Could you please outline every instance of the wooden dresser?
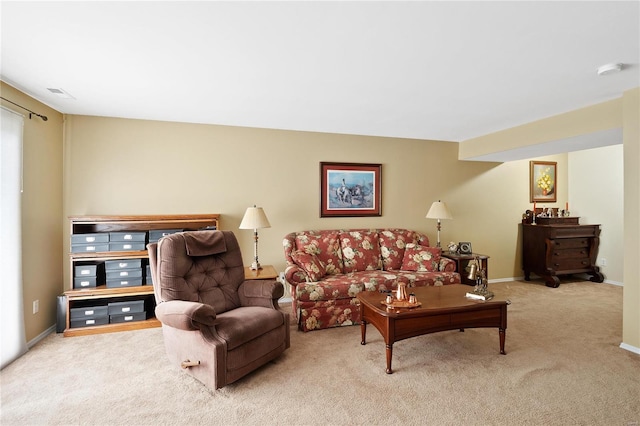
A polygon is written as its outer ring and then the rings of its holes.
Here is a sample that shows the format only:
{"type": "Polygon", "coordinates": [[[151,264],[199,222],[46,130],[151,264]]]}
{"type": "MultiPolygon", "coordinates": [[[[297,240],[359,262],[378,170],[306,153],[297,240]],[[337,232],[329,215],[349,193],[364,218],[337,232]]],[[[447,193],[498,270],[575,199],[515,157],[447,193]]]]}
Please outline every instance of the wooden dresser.
{"type": "Polygon", "coordinates": [[[604,277],[595,264],[598,252],[600,229],[600,225],[579,225],[579,218],[570,218],[538,218],[538,224],[522,223],[523,251],[523,267],[525,280],[530,281],[530,274],[534,273],[543,278],[547,286],[557,288],[560,283],[558,276],[579,273],[586,273],[591,275],[590,280],[594,282],[603,282],[604,277]]]}

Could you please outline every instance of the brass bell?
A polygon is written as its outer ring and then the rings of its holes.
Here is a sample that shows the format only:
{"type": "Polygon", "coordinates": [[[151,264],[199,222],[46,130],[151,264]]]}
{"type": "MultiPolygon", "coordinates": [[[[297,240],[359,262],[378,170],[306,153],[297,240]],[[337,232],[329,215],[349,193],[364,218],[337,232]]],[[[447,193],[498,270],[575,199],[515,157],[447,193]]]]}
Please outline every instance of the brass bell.
{"type": "Polygon", "coordinates": [[[477,276],[477,273],[478,267],[475,261],[470,265],[468,279],[473,280],[475,280],[477,276]]]}

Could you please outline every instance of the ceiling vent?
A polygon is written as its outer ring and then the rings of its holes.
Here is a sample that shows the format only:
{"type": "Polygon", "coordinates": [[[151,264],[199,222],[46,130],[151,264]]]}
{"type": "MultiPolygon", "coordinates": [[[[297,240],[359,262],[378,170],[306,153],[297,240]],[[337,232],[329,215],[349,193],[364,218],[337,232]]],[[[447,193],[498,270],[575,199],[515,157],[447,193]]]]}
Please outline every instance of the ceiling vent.
{"type": "Polygon", "coordinates": [[[62,89],[56,88],[47,88],[47,90],[59,97],[61,98],[68,99],[75,99],[74,97],[67,92],[62,89]]]}

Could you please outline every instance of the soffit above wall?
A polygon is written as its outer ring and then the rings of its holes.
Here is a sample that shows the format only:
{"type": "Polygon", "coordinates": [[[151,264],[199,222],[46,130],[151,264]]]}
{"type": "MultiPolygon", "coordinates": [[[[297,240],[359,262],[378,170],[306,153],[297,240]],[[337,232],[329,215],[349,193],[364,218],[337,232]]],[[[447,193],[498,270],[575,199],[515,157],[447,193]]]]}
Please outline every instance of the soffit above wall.
{"type": "Polygon", "coordinates": [[[477,156],[464,159],[470,161],[505,162],[539,157],[602,147],[613,145],[622,144],[622,128],[616,128],[592,133],[534,145],[526,146],[514,149],[477,156]]]}

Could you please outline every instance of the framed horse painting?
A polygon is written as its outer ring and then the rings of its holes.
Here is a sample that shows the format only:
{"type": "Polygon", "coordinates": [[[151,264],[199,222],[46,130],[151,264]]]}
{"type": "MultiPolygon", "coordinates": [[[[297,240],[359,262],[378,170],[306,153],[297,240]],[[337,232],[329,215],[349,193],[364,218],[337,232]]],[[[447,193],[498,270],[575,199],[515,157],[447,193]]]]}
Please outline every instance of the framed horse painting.
{"type": "Polygon", "coordinates": [[[320,217],[367,216],[381,216],[381,164],[348,163],[320,162],[320,217]]]}

